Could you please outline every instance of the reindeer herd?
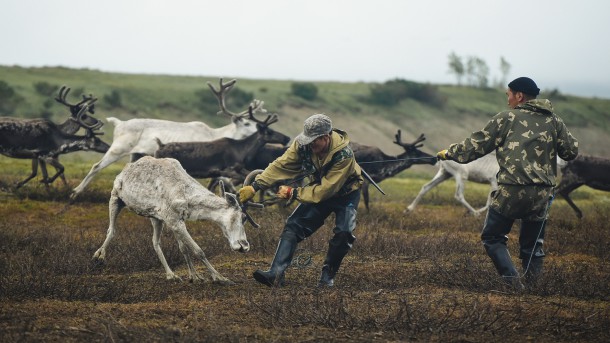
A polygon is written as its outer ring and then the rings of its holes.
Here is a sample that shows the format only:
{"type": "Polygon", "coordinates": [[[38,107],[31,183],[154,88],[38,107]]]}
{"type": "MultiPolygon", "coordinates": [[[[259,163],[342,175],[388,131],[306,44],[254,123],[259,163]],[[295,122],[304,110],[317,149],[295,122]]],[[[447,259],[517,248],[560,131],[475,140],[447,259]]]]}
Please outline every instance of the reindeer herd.
{"type": "MultiPolygon", "coordinates": [[[[237,81],[225,82],[221,78],[218,89],[208,82],[208,86],[217,99],[221,114],[230,118],[232,123],[215,129],[202,122],[177,122],[153,119],[132,119],[124,121],[112,117],[106,118],[114,127],[114,136],[111,146],[100,139],[102,122],[94,117],[94,105],[97,99],[90,95],[71,105],[66,99],[71,88],[62,87],[55,100],[69,109],[71,115],[61,125],[45,119],[19,119],[11,117],[0,117],[0,154],[13,158],[32,160],[32,172],[14,188],[20,188],[37,175],[39,165],[42,175],[42,182],[47,186],[59,177],[66,186],[63,166],[59,161],[59,155],[77,151],[94,151],[104,154],[72,192],[70,200],[75,201],[99,171],[126,156],[130,156],[130,161],[115,180],[110,199],[110,222],[106,240],[94,256],[97,261],[104,261],[106,248],[115,233],[117,215],[124,206],[138,214],[150,218],[153,228],[153,245],[169,279],[177,278],[168,266],[159,244],[161,229],[165,227],[171,230],[187,262],[191,281],[200,278],[193,266],[190,256],[196,256],[206,265],[214,281],[225,283],[231,282],[216,271],[207,260],[201,248],[192,240],[183,223],[187,220],[206,219],[218,223],[234,250],[244,252],[249,249],[243,225],[247,220],[256,225],[246,211],[249,204],[241,204],[233,193],[225,192],[225,185],[230,188],[249,179],[250,172],[264,168],[287,149],[291,138],[269,127],[280,119],[277,114],[270,114],[263,108],[264,102],[256,99],[243,112],[235,113],[226,108],[226,97],[237,81]],[[220,197],[204,187],[193,178],[212,178],[208,188],[220,187],[220,197]],[[46,168],[47,163],[55,168],[57,172],[50,177],[46,168]],[[258,114],[267,115],[263,121],[257,118],[258,114]],[[81,128],[85,134],[76,135],[81,128]]],[[[426,193],[442,182],[452,177],[456,180],[455,198],[473,214],[477,215],[489,208],[490,195],[484,208],[474,209],[464,198],[465,180],[490,184],[490,193],[497,188],[495,176],[499,169],[495,156],[491,154],[465,165],[450,161],[437,162],[436,157],[420,150],[425,139],[424,133],[411,143],[402,143],[401,130],[397,130],[394,142],[405,150],[399,155],[388,155],[376,147],[351,142],[351,146],[357,161],[376,184],[417,164],[438,165],[438,173],[425,185],[404,212],[411,212],[426,193]]],[[[610,192],[610,159],[590,156],[580,156],[574,160],[563,164],[563,176],[557,190],[581,219],[582,213],[569,196],[570,192],[583,185],[610,192]]],[[[367,182],[362,190],[365,208],[369,210],[369,188],[367,182]]]]}

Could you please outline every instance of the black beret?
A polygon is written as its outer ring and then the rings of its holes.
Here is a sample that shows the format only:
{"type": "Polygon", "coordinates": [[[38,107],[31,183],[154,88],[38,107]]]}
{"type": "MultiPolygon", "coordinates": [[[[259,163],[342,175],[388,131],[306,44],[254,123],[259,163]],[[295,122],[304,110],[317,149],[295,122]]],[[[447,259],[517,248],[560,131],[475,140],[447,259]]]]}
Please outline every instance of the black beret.
{"type": "Polygon", "coordinates": [[[539,95],[540,91],[535,82],[531,79],[527,77],[519,77],[508,84],[509,88],[514,91],[518,91],[526,94],[535,96],[539,95]]]}

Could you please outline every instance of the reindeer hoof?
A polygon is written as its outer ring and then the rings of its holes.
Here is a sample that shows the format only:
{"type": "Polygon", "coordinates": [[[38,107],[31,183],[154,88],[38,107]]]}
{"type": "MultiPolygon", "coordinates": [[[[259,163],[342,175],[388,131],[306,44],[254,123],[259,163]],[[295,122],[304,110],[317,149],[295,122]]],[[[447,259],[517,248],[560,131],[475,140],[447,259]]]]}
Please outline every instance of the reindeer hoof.
{"type": "Polygon", "coordinates": [[[219,284],[225,286],[230,286],[235,285],[235,282],[232,281],[228,279],[218,279],[213,281],[213,283],[219,284]]]}

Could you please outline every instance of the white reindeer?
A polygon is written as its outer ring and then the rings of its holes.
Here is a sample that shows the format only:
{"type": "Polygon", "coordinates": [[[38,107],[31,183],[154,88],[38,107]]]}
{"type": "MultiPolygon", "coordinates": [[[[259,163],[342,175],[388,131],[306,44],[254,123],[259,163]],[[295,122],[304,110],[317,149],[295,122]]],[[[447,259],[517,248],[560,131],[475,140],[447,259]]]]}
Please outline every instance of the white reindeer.
{"type": "Polygon", "coordinates": [[[491,202],[491,193],[498,188],[496,176],[499,170],[495,152],[492,152],[472,162],[465,164],[460,164],[454,161],[446,160],[439,162],[439,170],[432,180],[424,185],[414,200],[407,208],[404,213],[413,211],[423,196],[433,188],[444,181],[452,177],[456,178],[456,187],[455,198],[465,206],[473,215],[477,216],[481,213],[487,210],[491,202]],[[488,183],[492,186],[485,206],[477,210],[472,207],[464,198],[465,181],[472,181],[480,183],[488,183]]]}
{"type": "MultiPolygon", "coordinates": [[[[157,138],[164,143],[195,141],[209,141],[224,137],[236,139],[243,139],[257,132],[256,122],[249,118],[248,110],[237,113],[230,112],[225,106],[225,96],[235,84],[236,79],[225,83],[220,78],[220,88],[218,92],[208,81],[208,85],[217,98],[221,111],[217,112],[231,116],[232,123],[219,128],[212,128],[202,122],[191,122],[187,123],[153,119],[133,119],[125,121],[110,117],[106,120],[114,125],[114,139],[109,149],[99,162],[95,163],[89,172],[77,187],[73,191],[71,198],[75,199],[86,187],[97,173],[109,165],[130,154],[132,162],[145,155],[153,156],[158,147],[157,138]]],[[[267,112],[263,108],[263,102],[255,99],[251,105],[254,112],[267,112]]]]}
{"type": "Polygon", "coordinates": [[[139,215],[150,218],[153,228],[153,246],[165,270],[167,279],[181,280],[169,267],[160,246],[160,240],[163,227],[168,228],[173,234],[186,261],[189,271],[189,280],[204,279],[196,272],[190,256],[198,257],[206,266],[214,282],[225,284],[233,283],[216,271],[206,258],[203,251],[187,232],[185,220],[210,220],[219,224],[232,249],[241,252],[247,252],[250,248],[243,225],[244,214],[235,195],[222,192],[222,196],[215,195],[186,173],[177,160],[168,158],[158,159],[147,156],[135,162],[127,164],[123,171],[116,177],[109,202],[109,213],[110,221],[106,239],[103,244],[95,253],[93,258],[100,262],[105,259],[107,247],[115,234],[117,218],[121,210],[125,206],[139,215]]]}

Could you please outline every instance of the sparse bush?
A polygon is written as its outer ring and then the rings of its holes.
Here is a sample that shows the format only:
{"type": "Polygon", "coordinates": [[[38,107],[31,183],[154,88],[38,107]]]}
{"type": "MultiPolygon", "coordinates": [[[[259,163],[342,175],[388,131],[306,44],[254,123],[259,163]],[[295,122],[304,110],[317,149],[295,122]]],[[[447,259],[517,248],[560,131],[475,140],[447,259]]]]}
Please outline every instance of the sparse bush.
{"type": "Polygon", "coordinates": [[[16,108],[23,100],[23,98],[17,94],[15,90],[6,82],[0,79],[0,114],[4,115],[8,115],[12,114],[16,108]]]}
{"type": "Polygon", "coordinates": [[[121,96],[118,90],[112,90],[110,94],[106,94],[103,98],[105,103],[106,103],[112,108],[117,108],[122,107],[122,103],[121,96]]]}
{"type": "Polygon", "coordinates": [[[292,94],[301,98],[311,101],[316,99],[318,95],[318,89],[316,85],[310,82],[293,82],[291,85],[291,90],[292,94]]]}
{"type": "Polygon", "coordinates": [[[446,102],[446,98],[439,93],[437,87],[429,84],[425,84],[399,79],[388,81],[383,84],[371,87],[370,94],[370,101],[375,104],[390,107],[396,105],[403,100],[410,98],[434,107],[442,108],[446,102]]]}
{"type": "Polygon", "coordinates": [[[38,94],[42,95],[43,96],[52,96],[59,88],[59,86],[51,84],[47,82],[42,81],[34,84],[34,88],[38,94]]]}

